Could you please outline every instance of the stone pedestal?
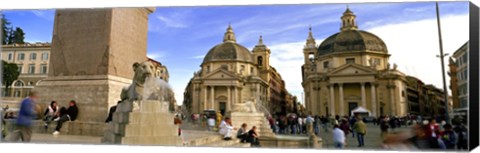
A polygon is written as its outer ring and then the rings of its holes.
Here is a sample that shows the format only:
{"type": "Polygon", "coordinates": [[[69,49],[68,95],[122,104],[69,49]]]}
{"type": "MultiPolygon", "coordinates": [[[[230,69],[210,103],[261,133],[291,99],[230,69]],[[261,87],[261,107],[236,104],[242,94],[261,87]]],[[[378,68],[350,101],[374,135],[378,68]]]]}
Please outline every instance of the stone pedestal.
{"type": "Polygon", "coordinates": [[[240,128],[243,123],[247,123],[247,129],[250,130],[252,126],[256,126],[257,127],[257,131],[260,137],[274,137],[275,135],[264,115],[263,113],[258,113],[238,112],[232,112],[231,114],[231,118],[233,126],[238,129],[239,128],[240,128]]]}
{"type": "Polygon", "coordinates": [[[112,122],[109,125],[105,132],[104,138],[102,140],[103,143],[116,144],[143,145],[173,145],[178,146],[182,145],[181,137],[178,134],[178,125],[174,125],[174,115],[168,111],[168,102],[164,102],[149,100],[139,102],[140,110],[130,112],[127,110],[132,110],[133,106],[131,102],[125,101],[118,106],[118,111],[114,113],[112,122]]]}
{"type": "Polygon", "coordinates": [[[33,90],[38,91],[40,96],[39,102],[44,108],[49,105],[51,101],[56,100],[60,106],[68,107],[69,100],[76,100],[79,111],[77,120],[71,123],[88,126],[71,126],[78,129],[70,130],[68,134],[74,133],[85,135],[96,135],[101,134],[105,119],[107,117],[110,106],[115,105],[120,98],[120,93],[123,87],[128,86],[132,81],[131,79],[133,75],[132,66],[135,62],[144,61],[147,59],[146,55],[148,23],[148,15],[154,11],[154,8],[108,8],[104,9],[78,9],[56,10],[48,71],[48,77],[40,82],[33,90]]]}

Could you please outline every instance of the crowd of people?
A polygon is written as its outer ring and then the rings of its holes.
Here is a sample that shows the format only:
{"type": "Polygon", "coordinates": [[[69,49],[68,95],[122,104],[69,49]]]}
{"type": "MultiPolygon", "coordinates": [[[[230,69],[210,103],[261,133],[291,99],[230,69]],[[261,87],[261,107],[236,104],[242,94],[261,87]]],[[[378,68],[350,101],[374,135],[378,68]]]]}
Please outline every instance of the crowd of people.
{"type": "Polygon", "coordinates": [[[395,147],[402,146],[407,146],[418,149],[454,149],[463,150],[468,148],[468,138],[467,129],[464,124],[453,119],[451,124],[447,123],[443,118],[438,116],[429,118],[422,118],[421,116],[409,115],[403,117],[389,116],[370,117],[350,116],[310,116],[301,116],[293,114],[282,116],[268,117],[271,127],[276,134],[292,135],[307,134],[307,121],[310,117],[313,124],[313,130],[316,135],[320,135],[322,127],[325,133],[329,133],[329,128],[333,127],[332,133],[333,143],[336,148],[344,148],[346,145],[346,138],[350,135],[357,140],[357,147],[364,147],[365,143],[364,138],[368,131],[366,124],[369,123],[379,127],[381,133],[379,137],[383,142],[383,147],[391,149],[401,149],[395,147]],[[396,129],[410,127],[412,129],[408,132],[402,132],[396,129]]]}
{"type": "MultiPolygon", "coordinates": [[[[382,134],[384,138],[384,147],[394,149],[409,149],[432,150],[468,150],[468,131],[466,127],[463,123],[459,123],[451,124],[444,121],[437,123],[437,119],[433,118],[429,120],[425,120],[421,122],[415,122],[411,124],[411,133],[392,133],[382,134]]],[[[382,122],[384,126],[390,120],[387,118],[382,122]]]]}
{"type": "Polygon", "coordinates": [[[44,122],[44,126],[45,130],[48,130],[48,126],[53,122],[57,122],[54,132],[51,134],[56,135],[60,134],[61,127],[65,122],[72,121],[76,120],[78,113],[78,109],[75,101],[73,100],[69,101],[69,105],[68,108],[64,107],[59,107],[57,101],[52,101],[45,110],[42,114],[35,110],[39,96],[38,92],[34,91],[31,91],[28,96],[20,102],[20,108],[17,115],[12,111],[5,113],[2,119],[2,124],[6,125],[5,119],[15,119],[15,128],[13,132],[9,133],[12,136],[8,136],[5,127],[2,132],[2,138],[8,137],[7,141],[16,141],[20,140],[24,142],[28,142],[31,140],[33,121],[41,118],[44,122]],[[43,118],[40,117],[43,116],[43,118]]]}
{"type": "Polygon", "coordinates": [[[234,126],[230,117],[224,117],[220,111],[209,114],[191,114],[190,118],[189,118],[191,122],[195,125],[200,124],[202,128],[204,128],[211,132],[217,132],[223,136],[223,140],[228,141],[232,140],[237,139],[242,143],[250,143],[252,147],[260,147],[260,143],[258,139],[260,135],[257,131],[257,127],[252,125],[250,129],[246,123],[242,123],[240,127],[234,127],[234,126]]]}

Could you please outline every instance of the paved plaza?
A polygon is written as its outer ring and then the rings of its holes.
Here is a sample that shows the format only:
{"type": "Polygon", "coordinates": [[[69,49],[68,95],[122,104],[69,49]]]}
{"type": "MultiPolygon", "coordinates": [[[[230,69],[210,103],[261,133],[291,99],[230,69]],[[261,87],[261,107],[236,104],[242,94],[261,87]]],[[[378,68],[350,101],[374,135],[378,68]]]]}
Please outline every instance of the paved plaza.
{"type": "MultiPolygon", "coordinates": [[[[347,137],[347,144],[345,148],[350,149],[364,149],[362,150],[368,149],[368,150],[381,148],[382,141],[380,127],[371,123],[367,123],[367,134],[364,136],[365,146],[361,148],[358,147],[357,137],[353,138],[351,132],[347,137]]],[[[322,128],[321,130],[320,137],[322,138],[323,142],[323,148],[328,149],[334,149],[333,142],[332,128],[330,128],[328,132],[325,132],[322,128]]],[[[392,132],[396,132],[407,131],[410,129],[408,127],[402,126],[401,128],[397,128],[392,132]]]]}
{"type": "MultiPolygon", "coordinates": [[[[34,133],[32,139],[32,143],[44,143],[67,144],[101,144],[101,137],[88,136],[68,135],[62,135],[54,136],[50,134],[44,134],[34,133]]],[[[357,147],[357,142],[356,137],[353,139],[350,133],[347,137],[347,149],[368,149],[368,150],[381,148],[381,143],[380,130],[379,126],[374,125],[369,123],[367,124],[368,132],[365,136],[365,146],[361,148],[357,147]]],[[[218,134],[215,132],[210,132],[202,130],[198,127],[196,129],[194,128],[187,130],[183,130],[183,141],[187,141],[218,134]]],[[[320,135],[323,141],[323,149],[334,149],[332,138],[331,127],[327,133],[322,128],[320,135]]],[[[409,130],[408,126],[395,129],[395,132],[405,131],[409,130]]]]}

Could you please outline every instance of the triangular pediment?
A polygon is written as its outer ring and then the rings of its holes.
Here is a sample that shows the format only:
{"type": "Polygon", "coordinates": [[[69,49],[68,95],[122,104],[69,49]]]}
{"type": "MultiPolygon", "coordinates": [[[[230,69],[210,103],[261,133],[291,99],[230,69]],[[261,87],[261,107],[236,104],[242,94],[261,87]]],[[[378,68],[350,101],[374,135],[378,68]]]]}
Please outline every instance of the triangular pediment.
{"type": "Polygon", "coordinates": [[[239,77],[235,74],[232,72],[228,71],[224,69],[218,69],[213,72],[205,76],[204,79],[238,79],[239,77]]]}
{"type": "Polygon", "coordinates": [[[375,74],[375,72],[373,69],[356,64],[346,64],[342,66],[341,66],[334,70],[328,73],[327,75],[362,75],[371,74],[375,74]]]}

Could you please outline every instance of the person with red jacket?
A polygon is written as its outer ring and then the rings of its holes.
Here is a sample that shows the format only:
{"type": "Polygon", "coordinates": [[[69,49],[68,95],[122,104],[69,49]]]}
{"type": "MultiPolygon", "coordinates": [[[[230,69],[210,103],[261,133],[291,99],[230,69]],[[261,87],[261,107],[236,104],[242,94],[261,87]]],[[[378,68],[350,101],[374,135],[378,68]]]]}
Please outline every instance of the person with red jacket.
{"type": "Polygon", "coordinates": [[[433,138],[437,138],[437,134],[434,132],[437,131],[439,130],[439,125],[437,124],[435,119],[433,118],[432,118],[427,126],[426,130],[425,132],[427,136],[433,138]]]}

